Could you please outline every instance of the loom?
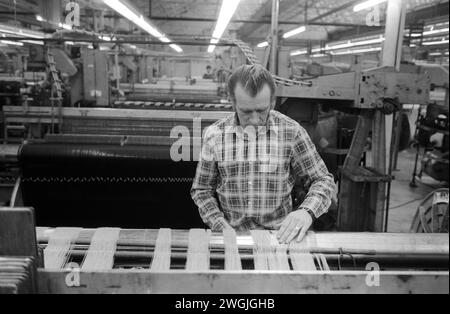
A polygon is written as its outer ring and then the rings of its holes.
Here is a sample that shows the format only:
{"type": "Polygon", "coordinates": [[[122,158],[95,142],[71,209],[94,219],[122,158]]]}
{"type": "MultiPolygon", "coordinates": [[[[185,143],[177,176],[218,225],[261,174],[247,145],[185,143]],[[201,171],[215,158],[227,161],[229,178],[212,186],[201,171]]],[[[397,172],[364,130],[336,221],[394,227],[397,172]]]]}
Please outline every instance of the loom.
{"type": "MultiPolygon", "coordinates": [[[[16,206],[34,207],[38,225],[94,228],[101,226],[115,226],[123,228],[205,228],[189,193],[195,171],[200,142],[195,142],[205,127],[232,113],[231,105],[223,103],[145,101],[141,100],[118,101],[110,108],[65,107],[55,108],[31,106],[26,108],[14,106],[4,106],[6,122],[32,121],[37,124],[54,123],[60,124],[62,134],[47,134],[43,140],[30,141],[20,147],[18,158],[22,178],[17,186],[23,202],[11,202],[16,206]],[[171,131],[177,126],[185,128],[189,134],[189,160],[174,162],[170,155],[171,146],[179,139],[171,137],[171,131]]],[[[324,76],[305,82],[297,82],[274,77],[278,84],[277,93],[278,109],[298,121],[309,131],[316,129],[318,104],[335,103],[337,107],[365,112],[377,107],[388,109],[396,105],[386,100],[398,99],[394,103],[424,103],[428,97],[427,76],[414,73],[399,73],[390,68],[383,68],[324,76]],[[394,85],[402,87],[393,90],[394,85]]],[[[351,196],[359,193],[342,193],[348,197],[340,197],[340,230],[352,231],[375,230],[365,217],[374,213],[374,205],[364,207],[368,212],[361,215],[356,202],[350,202],[351,196]]],[[[369,177],[350,185],[360,189],[368,180],[372,186],[382,179],[369,177]]],[[[371,117],[364,120],[365,127],[359,138],[364,142],[372,121],[371,117]]],[[[365,143],[351,146],[361,151],[353,152],[354,160],[358,160],[365,143]]],[[[384,204],[384,200],[372,197],[379,204],[384,204]]]]}
{"type": "Polygon", "coordinates": [[[304,240],[286,245],[278,243],[274,231],[260,230],[239,233],[229,230],[219,233],[197,228],[188,230],[166,229],[130,229],[108,228],[89,229],[77,228],[46,228],[33,226],[33,209],[9,209],[1,208],[0,213],[1,221],[0,238],[1,242],[0,255],[14,254],[38,260],[35,276],[36,291],[40,293],[275,293],[448,293],[448,256],[449,246],[447,234],[403,234],[308,232],[304,240]],[[24,228],[20,230],[5,226],[20,220],[24,228]]]}
{"type": "Polygon", "coordinates": [[[178,78],[173,78],[169,79],[158,79],[156,84],[142,84],[138,83],[132,84],[120,84],[120,88],[125,94],[128,101],[145,101],[149,99],[156,101],[171,101],[175,98],[177,102],[182,102],[187,103],[192,102],[215,103],[220,103],[222,99],[226,98],[226,94],[221,93],[220,85],[210,80],[178,78]]]}
{"type": "MultiPolygon", "coordinates": [[[[110,104],[112,108],[72,107],[56,108],[4,106],[7,123],[20,122],[59,124],[61,133],[48,135],[43,141],[30,141],[21,147],[18,154],[21,176],[16,189],[22,198],[11,202],[11,206],[35,208],[37,225],[57,228],[39,228],[29,234],[36,249],[16,255],[39,258],[39,246],[43,249],[41,262],[38,267],[37,291],[44,293],[144,292],[161,293],[305,293],[316,292],[342,293],[346,292],[369,293],[448,293],[448,235],[431,234],[347,233],[309,233],[302,244],[279,245],[271,231],[254,231],[242,234],[216,234],[205,230],[189,194],[195,170],[195,137],[193,123],[200,119],[200,130],[231,112],[230,105],[215,101],[205,102],[187,97],[181,100],[145,99],[138,95],[149,89],[138,85],[134,92],[135,99],[118,100],[110,104]],[[176,139],[170,137],[170,130],[175,126],[185,126],[192,136],[189,145],[191,161],[172,162],[170,148],[176,139]],[[368,266],[380,265],[380,287],[369,282],[374,274],[368,266]],[[80,274],[80,285],[67,286],[66,277],[72,274],[80,274]],[[112,226],[120,228],[80,229],[112,226]]],[[[401,103],[425,103],[429,95],[427,76],[414,73],[399,73],[387,67],[325,76],[300,82],[274,77],[277,83],[277,109],[303,123],[316,121],[319,103],[364,114],[375,109],[377,114],[395,111],[401,103]]],[[[345,206],[346,211],[360,215],[360,211],[345,206]]],[[[23,230],[15,230],[17,239],[23,239],[23,230]]],[[[369,116],[365,125],[370,127],[373,116],[369,116]]],[[[362,150],[365,145],[351,145],[362,150]]]]}

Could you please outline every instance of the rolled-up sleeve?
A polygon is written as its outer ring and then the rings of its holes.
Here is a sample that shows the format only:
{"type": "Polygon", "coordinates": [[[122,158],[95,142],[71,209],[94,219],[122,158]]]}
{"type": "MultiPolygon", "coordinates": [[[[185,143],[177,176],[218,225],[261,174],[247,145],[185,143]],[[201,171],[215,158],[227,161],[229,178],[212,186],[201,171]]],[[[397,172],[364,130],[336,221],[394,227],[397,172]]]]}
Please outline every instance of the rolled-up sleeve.
{"type": "Polygon", "coordinates": [[[329,172],[324,162],[318,153],[307,132],[300,126],[299,127],[294,139],[291,158],[291,166],[296,176],[307,180],[305,181],[310,183],[309,190],[303,202],[298,209],[308,209],[312,211],[317,218],[327,212],[331,204],[331,200],[335,198],[336,189],[333,176],[329,172]]]}
{"type": "Polygon", "coordinates": [[[203,143],[195,176],[191,190],[191,195],[193,200],[198,207],[201,218],[212,230],[221,231],[226,225],[226,221],[223,213],[220,209],[218,202],[215,196],[219,173],[217,166],[217,160],[215,157],[214,149],[215,145],[214,140],[214,130],[212,126],[205,131],[203,143]]]}

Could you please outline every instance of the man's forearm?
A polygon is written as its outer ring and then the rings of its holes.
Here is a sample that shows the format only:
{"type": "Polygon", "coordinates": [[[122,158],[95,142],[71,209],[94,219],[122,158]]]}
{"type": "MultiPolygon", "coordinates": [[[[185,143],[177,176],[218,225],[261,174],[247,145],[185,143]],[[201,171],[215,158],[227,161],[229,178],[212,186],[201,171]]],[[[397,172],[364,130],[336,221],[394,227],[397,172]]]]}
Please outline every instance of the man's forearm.
{"type": "Polygon", "coordinates": [[[217,200],[214,196],[214,192],[210,190],[205,190],[193,189],[191,193],[194,201],[197,206],[198,206],[200,215],[202,219],[212,230],[216,231],[220,231],[229,226],[225,218],[223,213],[220,209],[217,200]]]}
{"type": "Polygon", "coordinates": [[[303,203],[300,205],[299,209],[309,210],[314,213],[316,219],[322,215],[327,212],[331,204],[333,198],[335,194],[335,185],[333,177],[331,174],[327,174],[324,178],[318,179],[312,183],[303,203]]]}

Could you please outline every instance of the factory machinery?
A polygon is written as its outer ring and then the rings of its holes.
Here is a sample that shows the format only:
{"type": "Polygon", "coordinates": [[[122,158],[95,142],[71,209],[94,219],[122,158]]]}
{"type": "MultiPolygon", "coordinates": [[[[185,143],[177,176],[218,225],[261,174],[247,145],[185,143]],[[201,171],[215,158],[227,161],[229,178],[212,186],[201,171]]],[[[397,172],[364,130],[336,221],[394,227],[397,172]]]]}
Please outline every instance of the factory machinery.
{"type": "Polygon", "coordinates": [[[14,87],[7,80],[2,83],[9,92],[8,102],[2,103],[5,142],[9,142],[14,131],[21,129],[27,131],[19,136],[29,139],[41,139],[46,133],[79,134],[142,135],[150,136],[162,132],[166,134],[175,125],[190,125],[193,117],[201,115],[206,123],[210,123],[232,111],[231,104],[227,101],[222,84],[210,80],[183,78],[158,79],[152,83],[119,83],[120,77],[110,77],[110,72],[118,72],[119,65],[111,64],[111,56],[102,51],[85,49],[79,59],[72,59],[61,49],[53,47],[46,50],[46,59],[49,75],[48,82],[40,84],[41,88],[30,86],[28,81],[23,78],[16,78],[14,87]],[[70,77],[62,83],[59,73],[66,73],[70,77]],[[201,111],[220,112],[212,116],[207,113],[202,115],[201,111]],[[181,111],[180,114],[172,114],[173,110],[181,111]]]}
{"type": "Polygon", "coordinates": [[[279,244],[273,231],[255,230],[245,233],[235,233],[232,229],[217,233],[199,228],[187,230],[163,229],[134,229],[104,228],[94,229],[72,228],[34,228],[33,210],[25,208],[0,208],[0,292],[75,293],[257,293],[448,293],[448,265],[449,249],[448,234],[315,233],[310,231],[302,242],[293,242],[289,245],[279,244]],[[11,224],[21,225],[20,229],[11,227],[11,224]]]}
{"type": "MultiPolygon", "coordinates": [[[[167,101],[173,96],[177,85],[173,85],[163,93],[161,89],[153,95],[159,95],[159,100],[115,100],[114,104],[122,108],[101,107],[21,106],[3,106],[5,120],[11,122],[24,122],[38,124],[55,123],[60,132],[46,135],[43,141],[30,141],[19,148],[17,156],[21,171],[20,190],[24,205],[34,207],[38,212],[38,225],[55,225],[96,227],[104,223],[131,228],[160,227],[185,228],[202,227],[195,204],[191,201],[189,191],[195,174],[196,162],[201,144],[200,138],[205,127],[232,113],[231,105],[220,101],[221,97],[216,96],[215,102],[193,102],[192,93],[178,93],[179,100],[162,102],[164,94],[167,101]],[[154,211],[150,213],[147,208],[187,208],[179,212],[176,221],[164,212],[154,211]],[[172,160],[174,144],[183,142],[182,160],[176,162],[172,160]],[[120,209],[125,206],[129,209],[129,216],[124,218],[110,208],[120,209]],[[62,203],[68,212],[81,212],[76,218],[64,214],[59,208],[62,203]]],[[[345,151],[352,164],[345,164],[342,173],[346,182],[341,186],[339,226],[342,231],[382,231],[381,224],[384,199],[371,195],[364,195],[371,205],[351,201],[351,195],[373,194],[380,182],[388,182],[391,177],[358,167],[373,120],[381,115],[398,111],[403,103],[426,104],[429,98],[429,76],[416,67],[400,73],[390,66],[373,69],[334,74],[301,81],[289,80],[274,76],[277,86],[277,100],[276,109],[301,123],[313,138],[317,128],[319,108],[329,108],[359,114],[361,122],[350,150],[345,151]],[[362,214],[359,208],[366,208],[362,214]]],[[[104,102],[105,94],[97,86],[105,81],[102,75],[92,75],[101,62],[88,61],[101,59],[94,50],[87,59],[85,76],[103,78],[96,84],[84,84],[85,88],[94,88],[94,93],[84,93],[104,102]]],[[[231,40],[246,56],[247,63],[254,64],[258,62],[251,49],[240,41],[231,40]]],[[[49,54],[49,60],[65,59],[54,52],[49,54]]],[[[49,62],[51,74],[56,74],[56,62],[49,62]]],[[[373,147],[378,148],[377,140],[383,136],[373,136],[373,147]]],[[[374,156],[379,159],[387,154],[374,151],[374,156]]]]}
{"type": "MultiPolygon", "coordinates": [[[[125,86],[129,99],[109,99],[100,87],[83,94],[95,105],[64,107],[57,92],[52,95],[53,106],[3,106],[6,123],[50,124],[55,126],[55,134],[47,134],[43,140],[30,141],[19,148],[16,153],[21,175],[16,183],[9,208],[0,209],[0,257],[0,262],[0,280],[11,262],[15,265],[13,282],[6,280],[10,292],[74,293],[91,292],[153,292],[244,293],[357,292],[448,293],[448,234],[416,234],[362,233],[358,231],[380,231],[385,198],[377,193],[385,182],[391,180],[390,176],[359,166],[372,123],[382,115],[396,112],[406,103],[426,104],[429,98],[429,77],[418,68],[400,72],[388,66],[372,69],[328,75],[301,81],[289,80],[274,76],[277,83],[277,109],[298,121],[313,135],[317,125],[319,107],[326,107],[360,115],[356,133],[342,171],[339,219],[339,230],[359,233],[309,233],[305,241],[287,246],[279,245],[271,231],[216,234],[205,230],[189,192],[194,177],[202,130],[215,121],[231,113],[231,107],[218,96],[214,99],[195,101],[191,92],[181,92],[175,97],[176,84],[168,83],[164,92],[156,86],[155,99],[138,98],[139,89],[151,90],[141,86],[125,86]],[[174,126],[182,126],[189,139],[184,145],[188,157],[176,162],[172,160],[173,144],[178,143],[180,134],[171,135],[174,126]],[[56,227],[35,229],[36,225],[56,227]],[[102,228],[98,226],[109,226],[122,228],[102,228]]],[[[250,64],[258,63],[252,51],[243,42],[231,41],[241,49],[250,64]]],[[[373,132],[373,149],[378,150],[380,137],[375,128],[373,132]]],[[[93,71],[105,61],[89,61],[86,66],[93,71]]],[[[49,57],[50,73],[56,73],[55,63],[49,57]]],[[[91,60],[100,60],[96,50],[91,60]]],[[[373,156],[386,156],[379,150],[373,156]]],[[[90,89],[94,84],[84,84],[90,89]]]]}

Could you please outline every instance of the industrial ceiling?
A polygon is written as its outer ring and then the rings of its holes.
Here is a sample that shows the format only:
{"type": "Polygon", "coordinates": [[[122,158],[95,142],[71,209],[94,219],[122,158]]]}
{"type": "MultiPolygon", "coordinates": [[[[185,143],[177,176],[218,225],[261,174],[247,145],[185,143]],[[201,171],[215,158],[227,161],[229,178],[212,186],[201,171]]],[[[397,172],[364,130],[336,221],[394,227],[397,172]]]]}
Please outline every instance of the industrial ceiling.
{"type": "MultiPolygon", "coordinates": [[[[306,31],[283,41],[283,45],[301,48],[316,44],[345,39],[351,36],[361,36],[374,33],[381,33],[386,16],[386,2],[380,4],[380,24],[368,26],[366,22],[367,11],[354,12],[353,8],[361,0],[320,0],[316,1],[306,0],[282,0],[280,4],[279,14],[280,32],[286,32],[303,25],[307,26],[306,31]]],[[[175,41],[198,36],[211,37],[222,4],[222,0],[129,0],[128,3],[144,16],[148,18],[158,29],[175,41]]],[[[270,22],[272,10],[272,0],[242,0],[223,36],[237,38],[254,45],[266,41],[270,32],[270,22]]],[[[87,30],[94,30],[93,14],[101,14],[104,18],[103,31],[112,33],[119,32],[131,34],[145,33],[135,25],[112,10],[101,0],[76,0],[81,8],[81,23],[80,28],[87,30]]],[[[32,0],[0,0],[0,23],[7,24],[15,24],[23,27],[39,29],[41,24],[36,18],[42,11],[42,1],[32,0]]],[[[428,21],[448,21],[448,1],[438,0],[407,0],[407,26],[428,21]]],[[[63,8],[70,1],[60,0],[63,8]]],[[[199,51],[205,51],[206,47],[201,47],[199,51]]]]}

